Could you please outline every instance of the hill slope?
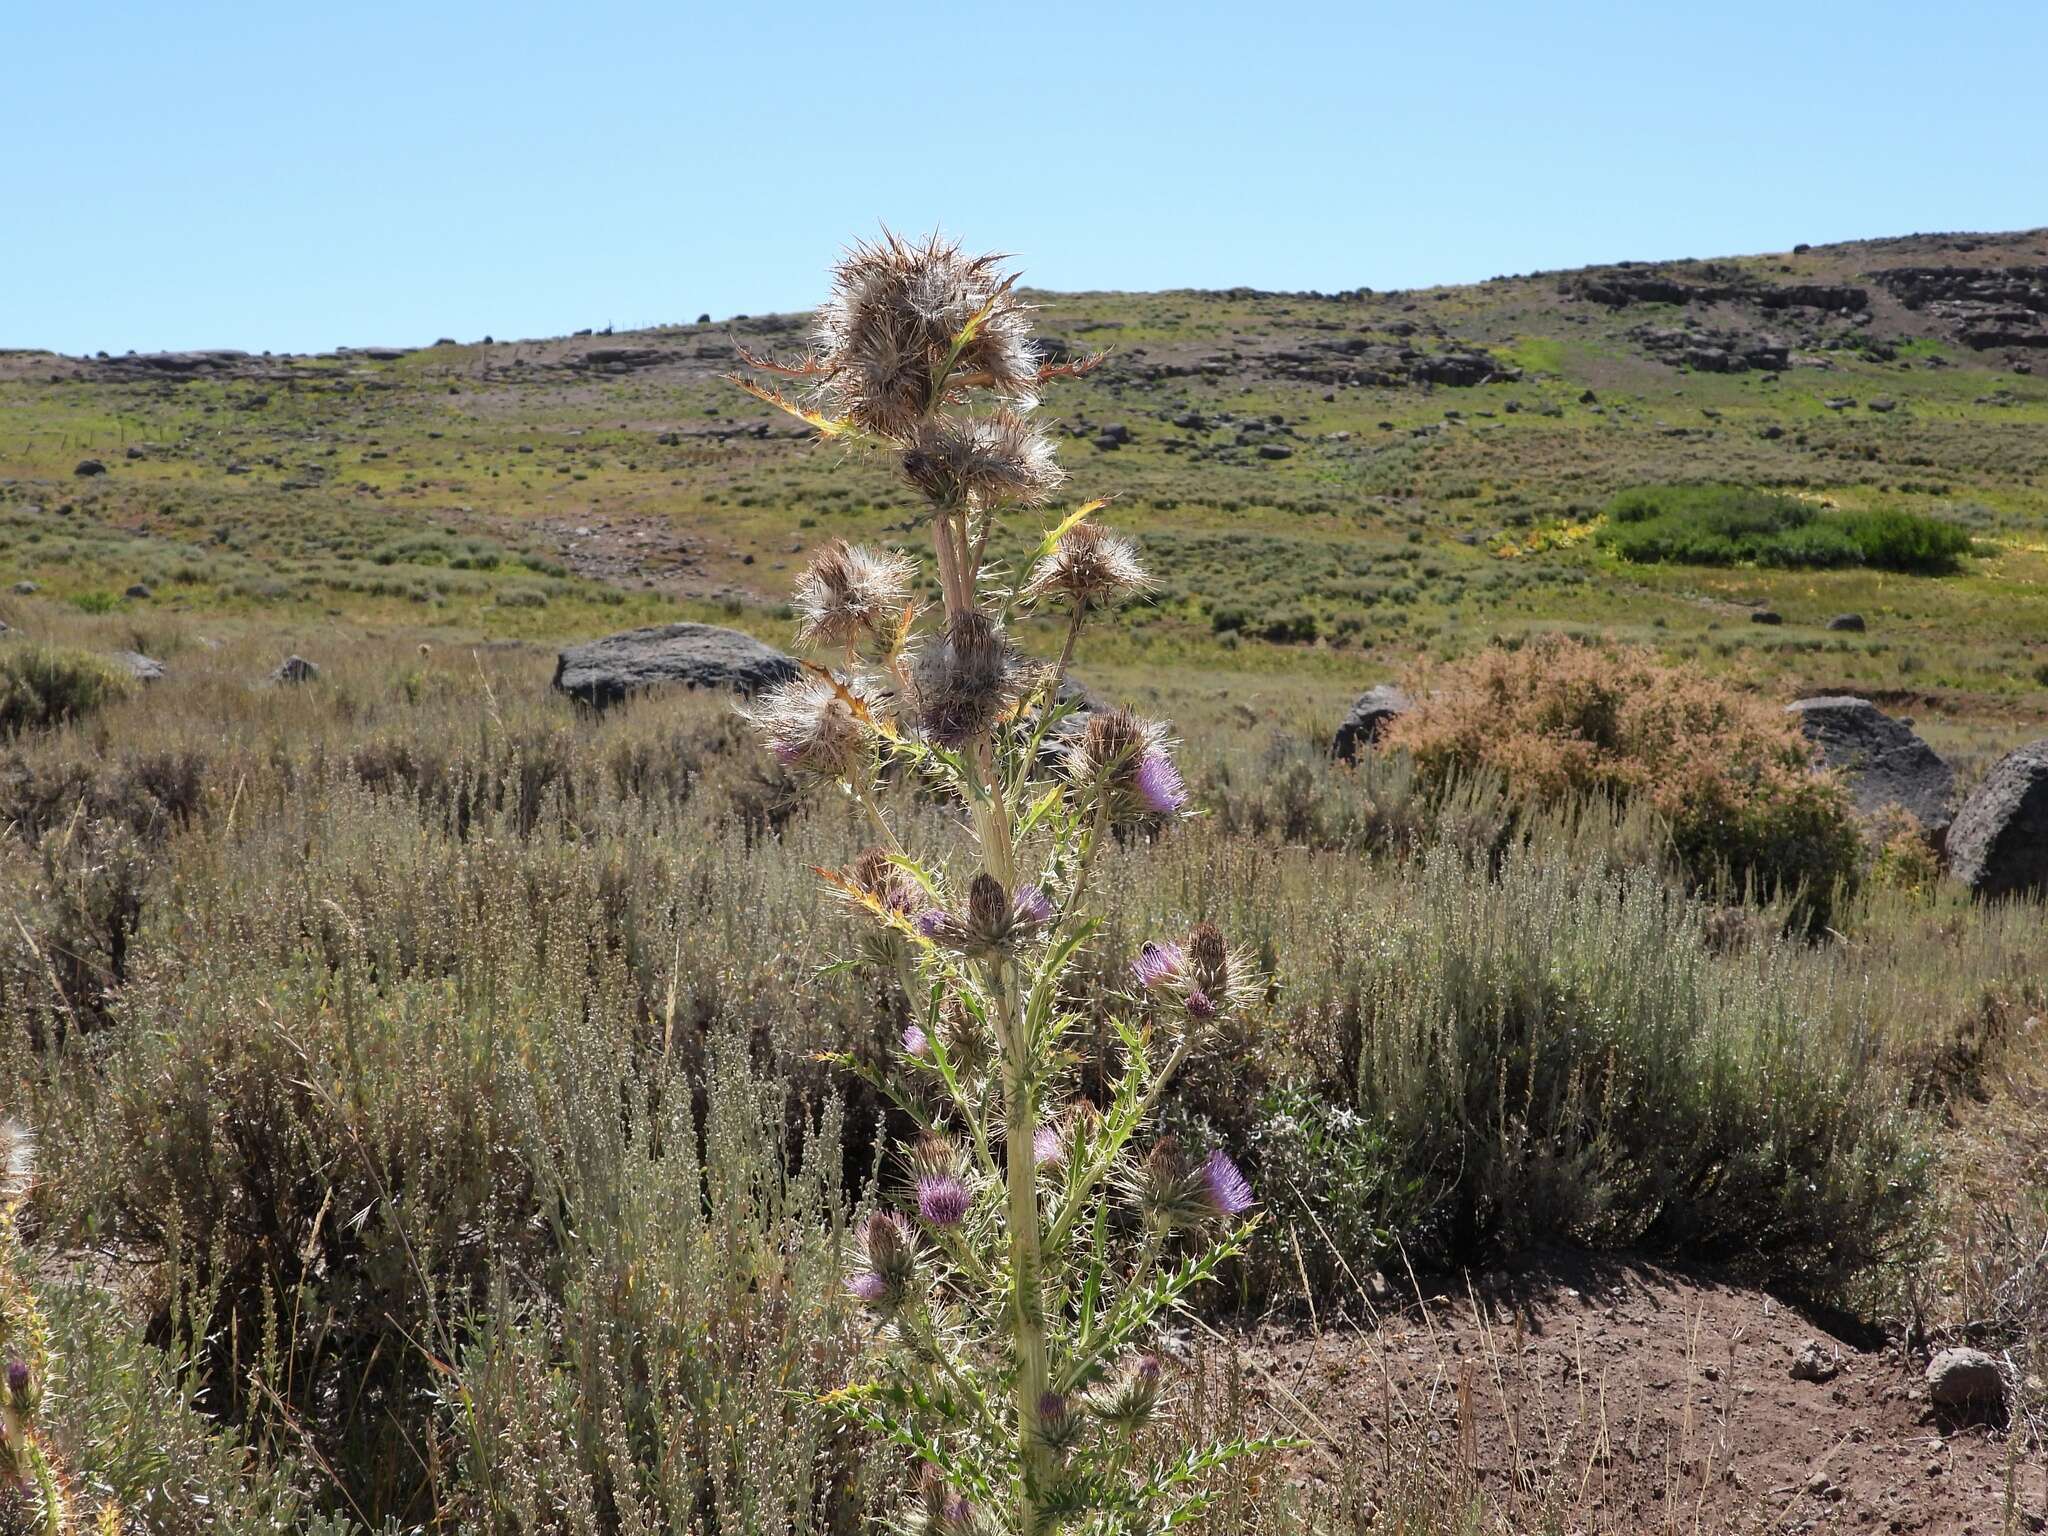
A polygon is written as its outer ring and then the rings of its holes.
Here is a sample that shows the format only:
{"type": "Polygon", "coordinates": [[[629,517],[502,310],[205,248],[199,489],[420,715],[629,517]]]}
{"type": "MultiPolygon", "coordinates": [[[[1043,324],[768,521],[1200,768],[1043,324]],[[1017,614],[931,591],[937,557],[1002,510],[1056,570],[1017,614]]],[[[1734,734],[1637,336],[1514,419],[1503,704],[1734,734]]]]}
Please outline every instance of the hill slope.
{"type": "MultiPolygon", "coordinates": [[[[1110,494],[1164,580],[1158,603],[1089,662],[1159,674],[1178,664],[1286,679],[1318,708],[1404,660],[1554,623],[1603,628],[1742,663],[1784,684],[1911,693],[1962,717],[2040,718],[2039,648],[2048,627],[2048,230],[2017,234],[1914,236],[1711,261],[1632,263],[1399,293],[1206,292],[1039,294],[1053,349],[1110,351],[1106,366],[1051,393],[1077,495],[1110,494]],[[1611,492],[1645,482],[1727,480],[1791,488],[1847,507],[1900,506],[1961,523],[1980,543],[1958,577],[1619,566],[1589,541],[1590,520],[1611,492]],[[1819,626],[1843,609],[1866,615],[1866,635],[1829,635],[1819,626]],[[1746,622],[1757,605],[1783,614],[1779,629],[1746,622]]],[[[768,351],[800,348],[802,317],[744,317],[635,333],[267,358],[225,352],[89,358],[0,353],[0,564],[53,598],[151,623],[178,611],[221,623],[323,624],[550,639],[656,618],[717,614],[767,631],[803,549],[828,534],[901,535],[911,498],[874,463],[848,463],[722,382],[738,343],[768,351]]]]}

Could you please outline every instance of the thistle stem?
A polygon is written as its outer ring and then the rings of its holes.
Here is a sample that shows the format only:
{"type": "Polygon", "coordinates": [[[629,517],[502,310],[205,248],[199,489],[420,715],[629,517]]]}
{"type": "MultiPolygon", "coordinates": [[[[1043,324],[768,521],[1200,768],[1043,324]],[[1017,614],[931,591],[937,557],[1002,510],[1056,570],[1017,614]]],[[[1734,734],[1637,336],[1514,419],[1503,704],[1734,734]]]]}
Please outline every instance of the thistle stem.
{"type": "Polygon", "coordinates": [[[1002,1016],[1005,1053],[1005,1120],[1012,1307],[1016,1364],[1016,1404],[1019,1466],[1022,1472],[1015,1529],[1022,1535],[1038,1530],[1038,1493],[1046,1460],[1039,1424],[1039,1405],[1048,1385],[1048,1354],[1043,1302],[1036,1152],[1037,1114],[1032,1097],[1028,1048],[1013,989],[999,966],[994,978],[1002,1016]]]}

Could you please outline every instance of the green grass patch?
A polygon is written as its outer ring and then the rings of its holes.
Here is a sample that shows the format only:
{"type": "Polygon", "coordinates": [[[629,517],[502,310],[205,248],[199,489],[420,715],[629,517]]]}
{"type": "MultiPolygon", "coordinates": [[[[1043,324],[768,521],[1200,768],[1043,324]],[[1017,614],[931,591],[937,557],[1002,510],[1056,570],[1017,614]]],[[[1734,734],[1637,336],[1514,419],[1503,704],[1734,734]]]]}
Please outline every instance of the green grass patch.
{"type": "Polygon", "coordinates": [[[1746,565],[1793,569],[1836,569],[1860,566],[1918,574],[1951,574],[1972,547],[1967,531],[1925,515],[1894,508],[1839,513],[1789,495],[1730,485],[1668,485],[1640,487],[1620,493],[1609,502],[1598,541],[1626,560],[1643,564],[1746,565]]]}

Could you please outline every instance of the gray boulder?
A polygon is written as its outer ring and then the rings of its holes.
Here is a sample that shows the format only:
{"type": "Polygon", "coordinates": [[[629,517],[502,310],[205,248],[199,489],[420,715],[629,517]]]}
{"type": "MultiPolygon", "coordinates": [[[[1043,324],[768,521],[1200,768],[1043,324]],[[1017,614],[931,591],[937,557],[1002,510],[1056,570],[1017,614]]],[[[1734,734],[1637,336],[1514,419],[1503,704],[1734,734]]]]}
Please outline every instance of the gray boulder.
{"type": "Polygon", "coordinates": [[[685,622],[630,630],[560,651],[553,686],[584,703],[603,708],[645,689],[673,685],[752,694],[798,675],[796,664],[784,654],[741,632],[699,623],[685,622]]]}
{"type": "Polygon", "coordinates": [[[1370,747],[1377,742],[1394,719],[1410,710],[1413,704],[1404,690],[1393,684],[1380,684],[1360,695],[1334,735],[1331,754],[1339,760],[1352,761],[1361,749],[1370,747]]]}
{"type": "Polygon", "coordinates": [[[1867,700],[1851,696],[1821,696],[1797,701],[1787,707],[1826,765],[1845,776],[1859,812],[1870,816],[1894,804],[1911,813],[1929,832],[1937,836],[1949,827],[1955,784],[1953,768],[1907,726],[1883,713],[1867,700]]]}
{"type": "Polygon", "coordinates": [[[2028,892],[2048,892],[2048,737],[2018,748],[2001,760],[1967,798],[1949,830],[1948,849],[1951,873],[1979,896],[2000,896],[2028,892]]]}
{"type": "Polygon", "coordinates": [[[1996,1409],[2002,1405],[2005,1392],[2004,1376],[1997,1361],[1980,1350],[1964,1347],[1943,1350],[1934,1356],[1926,1371],[1929,1399],[1934,1406],[1954,1412],[1978,1409],[1996,1409]]]}
{"type": "Polygon", "coordinates": [[[269,676],[273,683],[288,685],[302,684],[316,680],[319,676],[319,668],[313,663],[295,654],[287,657],[269,676]]]}
{"type": "Polygon", "coordinates": [[[162,680],[167,674],[163,663],[142,653],[131,651],[118,651],[111,654],[111,661],[128,672],[138,680],[146,683],[162,680]]]}
{"type": "Polygon", "coordinates": [[[1831,617],[1825,626],[1829,631],[1844,632],[1865,632],[1866,624],[1862,615],[1857,613],[1846,613],[1831,617]]]}

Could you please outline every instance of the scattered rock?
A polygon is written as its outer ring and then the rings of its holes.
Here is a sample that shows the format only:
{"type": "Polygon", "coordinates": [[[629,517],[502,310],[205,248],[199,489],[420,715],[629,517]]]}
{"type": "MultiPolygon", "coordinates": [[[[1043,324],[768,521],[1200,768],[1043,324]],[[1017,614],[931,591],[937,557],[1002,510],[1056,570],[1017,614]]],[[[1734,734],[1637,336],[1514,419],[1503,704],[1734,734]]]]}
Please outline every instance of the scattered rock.
{"type": "Polygon", "coordinates": [[[1381,684],[1369,689],[1359,696],[1333,737],[1331,754],[1339,760],[1353,761],[1361,748],[1369,748],[1377,742],[1394,719],[1412,709],[1412,702],[1404,690],[1393,684],[1381,684]]]}
{"type": "Polygon", "coordinates": [[[1818,696],[1797,701],[1786,707],[1827,766],[1844,775],[1860,813],[1872,816],[1889,805],[1902,806],[1937,838],[1950,827],[1955,770],[1905,724],[1885,714],[1867,700],[1851,696],[1818,696]]]}
{"type": "Polygon", "coordinates": [[[270,682],[286,685],[297,685],[317,680],[320,674],[319,669],[315,664],[293,653],[280,663],[270,674],[270,682]]]}
{"type": "Polygon", "coordinates": [[[152,589],[144,582],[135,582],[125,589],[124,595],[131,599],[150,599],[153,595],[152,589]]]}
{"type": "Polygon", "coordinates": [[[14,595],[21,596],[33,595],[40,590],[35,582],[27,580],[15,582],[10,590],[14,595]]]}
{"type": "Polygon", "coordinates": [[[796,676],[796,665],[788,656],[741,632],[701,623],[683,622],[632,630],[561,650],[552,686],[583,702],[602,708],[647,688],[669,685],[753,693],[796,676]]]}
{"type": "Polygon", "coordinates": [[[1751,623],[1772,626],[1783,625],[1783,616],[1775,610],[1767,609],[1758,609],[1751,612],[1749,617],[1751,623]]]}
{"type": "Polygon", "coordinates": [[[1840,1357],[1831,1349],[1825,1348],[1817,1339],[1809,1339],[1803,1345],[1793,1360],[1789,1373],[1792,1380],[1822,1383],[1832,1380],[1842,1369],[1840,1357]]]}
{"type": "Polygon", "coordinates": [[[80,460],[74,469],[74,474],[81,477],[89,477],[101,475],[107,473],[107,467],[102,461],[92,458],[80,460]]]}
{"type": "Polygon", "coordinates": [[[128,651],[116,651],[109,658],[117,665],[125,669],[135,678],[145,683],[161,680],[166,676],[166,670],[163,663],[140,652],[128,651]]]}
{"type": "Polygon", "coordinates": [[[145,459],[146,455],[145,451],[140,445],[129,445],[125,451],[125,457],[132,461],[145,459]]]}
{"type": "Polygon", "coordinates": [[[1865,632],[1866,624],[1862,615],[1857,613],[1846,613],[1833,616],[1827,622],[1826,627],[1829,631],[1844,632],[1865,632]]]}
{"type": "Polygon", "coordinates": [[[2020,747],[2001,760],[1967,798],[1949,830],[1948,847],[1951,873],[1979,896],[2001,896],[2027,892],[2048,892],[2048,737],[2020,747]]]}
{"type": "Polygon", "coordinates": [[[1293,448],[1281,444],[1263,443],[1257,447],[1257,456],[1264,460],[1282,460],[1292,457],[1293,448]]]}
{"type": "Polygon", "coordinates": [[[1961,1347],[1944,1350],[1934,1356],[1927,1367],[1926,1376],[1929,1400],[1936,1407],[1954,1412],[1976,1409],[1996,1409],[2004,1405],[2005,1381],[1998,1362],[1989,1355],[1974,1348],[1961,1347]]]}
{"type": "Polygon", "coordinates": [[[1888,413],[1896,409],[1896,402],[1889,398],[1879,397],[1866,402],[1866,409],[1873,412],[1888,413]]]}

